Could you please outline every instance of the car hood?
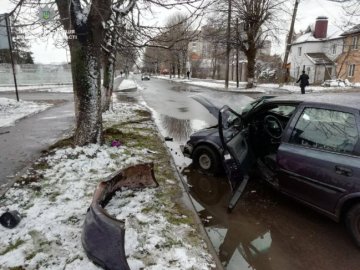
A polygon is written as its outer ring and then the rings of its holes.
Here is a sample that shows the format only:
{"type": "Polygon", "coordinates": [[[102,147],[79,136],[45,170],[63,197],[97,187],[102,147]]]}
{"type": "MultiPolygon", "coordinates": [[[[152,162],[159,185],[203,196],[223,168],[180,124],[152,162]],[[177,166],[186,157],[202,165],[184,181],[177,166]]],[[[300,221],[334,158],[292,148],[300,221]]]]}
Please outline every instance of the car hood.
{"type": "Polygon", "coordinates": [[[244,95],[238,94],[230,94],[225,96],[223,92],[219,93],[212,93],[210,97],[210,95],[198,94],[191,97],[198,102],[206,108],[210,113],[212,115],[217,119],[219,114],[220,109],[225,105],[230,107],[240,114],[241,114],[243,108],[244,108],[250,103],[255,100],[252,98],[244,95]]]}
{"type": "Polygon", "coordinates": [[[219,133],[218,128],[217,126],[213,127],[212,127],[205,129],[200,130],[194,133],[190,136],[192,138],[190,139],[203,138],[201,139],[208,137],[219,137],[219,133]]]}

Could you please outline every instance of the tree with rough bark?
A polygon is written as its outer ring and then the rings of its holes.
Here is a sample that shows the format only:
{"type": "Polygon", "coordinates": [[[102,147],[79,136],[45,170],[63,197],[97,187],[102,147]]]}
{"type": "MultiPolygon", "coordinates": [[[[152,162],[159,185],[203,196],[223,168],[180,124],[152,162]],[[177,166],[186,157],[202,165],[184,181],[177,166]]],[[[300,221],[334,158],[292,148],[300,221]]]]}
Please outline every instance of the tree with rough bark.
{"type": "Polygon", "coordinates": [[[77,145],[84,145],[90,143],[103,143],[102,124],[102,107],[107,105],[111,93],[114,76],[114,61],[119,46],[130,46],[138,48],[143,48],[152,41],[152,35],[155,30],[159,31],[160,27],[155,29],[143,26],[139,22],[141,12],[150,10],[152,6],[160,6],[164,8],[170,8],[182,5],[187,5],[194,9],[199,9],[198,3],[203,4],[202,0],[87,0],[41,0],[35,1],[27,0],[22,0],[15,2],[15,7],[10,14],[22,13],[24,7],[29,9],[38,10],[39,6],[47,4],[56,10],[57,19],[45,24],[36,15],[31,18],[31,25],[43,26],[43,32],[54,35],[61,26],[67,32],[66,44],[70,50],[74,94],[76,127],[73,141],[77,145]],[[141,38],[134,39],[132,35],[128,38],[121,29],[125,18],[134,30],[142,34],[141,38]],[[104,84],[102,88],[100,67],[104,65],[104,84]],[[103,101],[101,91],[103,89],[105,93],[103,101]],[[135,5],[137,12],[133,12],[135,5]],[[135,17],[138,16],[137,24],[135,17]]]}
{"type": "Polygon", "coordinates": [[[188,53],[189,42],[195,39],[198,34],[198,31],[192,29],[191,20],[187,15],[180,13],[176,13],[168,18],[168,22],[164,31],[154,38],[153,42],[146,48],[143,61],[144,63],[144,70],[149,72],[155,69],[168,70],[170,71],[170,76],[177,74],[178,77],[185,76],[187,71],[188,53]]]}
{"type": "Polygon", "coordinates": [[[254,84],[256,56],[259,49],[263,47],[265,39],[269,36],[274,36],[274,29],[276,29],[276,22],[280,12],[282,12],[282,6],[287,1],[281,0],[234,0],[233,9],[234,17],[237,17],[243,25],[243,33],[236,37],[237,39],[236,44],[245,55],[247,59],[247,73],[248,79],[247,88],[252,88],[254,84]]]}
{"type": "Polygon", "coordinates": [[[220,1],[214,5],[214,12],[210,13],[209,20],[213,25],[217,25],[219,30],[213,39],[217,39],[224,49],[229,44],[231,50],[237,49],[244,54],[247,60],[247,75],[248,79],[247,88],[253,88],[256,68],[255,67],[257,54],[259,49],[263,48],[265,40],[269,39],[276,40],[283,23],[282,19],[287,15],[285,7],[286,0],[231,0],[231,6],[230,37],[227,39],[225,31],[228,17],[227,14],[229,12],[228,1],[220,1]]]}

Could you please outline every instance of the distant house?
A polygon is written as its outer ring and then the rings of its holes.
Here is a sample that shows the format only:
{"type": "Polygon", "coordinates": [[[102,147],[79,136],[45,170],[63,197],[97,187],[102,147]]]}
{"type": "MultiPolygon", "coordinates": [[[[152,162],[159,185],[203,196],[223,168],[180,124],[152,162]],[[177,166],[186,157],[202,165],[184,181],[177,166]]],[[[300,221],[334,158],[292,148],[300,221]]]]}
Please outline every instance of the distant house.
{"type": "Polygon", "coordinates": [[[296,38],[292,45],[289,59],[290,63],[290,76],[297,79],[304,69],[310,78],[310,83],[315,84],[319,84],[328,79],[336,78],[336,65],[335,61],[342,52],[343,42],[342,30],[336,26],[330,25],[329,26],[327,17],[318,17],[314,25],[309,26],[304,33],[296,38]]]}
{"type": "Polygon", "coordinates": [[[346,79],[353,83],[360,82],[360,24],[355,26],[349,30],[341,34],[342,37],[344,37],[344,42],[343,51],[341,55],[337,59],[337,71],[338,77],[344,80],[346,79]]]}

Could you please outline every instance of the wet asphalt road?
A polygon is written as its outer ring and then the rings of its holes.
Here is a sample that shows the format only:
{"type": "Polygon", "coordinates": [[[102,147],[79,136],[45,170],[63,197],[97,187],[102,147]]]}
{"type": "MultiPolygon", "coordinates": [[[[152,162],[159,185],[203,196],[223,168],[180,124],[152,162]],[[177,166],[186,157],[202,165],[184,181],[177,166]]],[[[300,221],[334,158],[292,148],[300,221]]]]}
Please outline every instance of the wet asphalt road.
{"type": "MultiPolygon", "coordinates": [[[[69,93],[52,93],[35,92],[31,93],[20,93],[20,98],[23,100],[40,101],[44,102],[55,103],[53,107],[35,115],[18,121],[15,126],[5,127],[0,127],[0,147],[1,151],[0,160],[0,196],[7,186],[11,184],[14,179],[15,174],[19,172],[29,165],[41,155],[41,151],[45,149],[56,141],[73,128],[74,124],[74,110],[73,95],[69,93]]],[[[0,93],[0,97],[14,98],[12,93],[0,93]]]]}
{"type": "Polygon", "coordinates": [[[230,196],[228,184],[224,177],[214,177],[201,174],[190,166],[183,169],[190,161],[181,155],[178,145],[183,144],[191,133],[198,129],[216,124],[216,120],[199,104],[190,99],[192,94],[201,92],[205,96],[217,96],[216,92],[202,88],[194,87],[152,78],[150,81],[137,81],[144,88],[134,93],[120,94],[117,98],[129,100],[143,99],[154,112],[155,117],[163,135],[173,137],[175,142],[167,142],[177,164],[189,185],[189,190],[196,208],[208,234],[226,269],[287,270],[302,270],[321,269],[328,270],[351,269],[360,269],[360,250],[354,246],[343,224],[336,223],[275,191],[254,177],[247,187],[241,200],[231,214],[227,213],[227,207],[230,196]]]}

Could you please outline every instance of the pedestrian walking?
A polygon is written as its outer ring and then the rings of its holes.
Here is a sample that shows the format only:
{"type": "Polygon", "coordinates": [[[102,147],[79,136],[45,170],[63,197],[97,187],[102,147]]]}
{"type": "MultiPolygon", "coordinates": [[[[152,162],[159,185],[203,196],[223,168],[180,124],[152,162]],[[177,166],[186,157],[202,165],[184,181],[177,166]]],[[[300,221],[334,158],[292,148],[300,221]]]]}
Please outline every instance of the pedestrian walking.
{"type": "Polygon", "coordinates": [[[306,71],[302,71],[302,73],[296,83],[299,83],[300,81],[301,94],[305,94],[305,87],[309,85],[309,76],[304,72],[306,71]]]}
{"type": "Polygon", "coordinates": [[[187,71],[187,78],[190,79],[190,71],[187,71]]]}

